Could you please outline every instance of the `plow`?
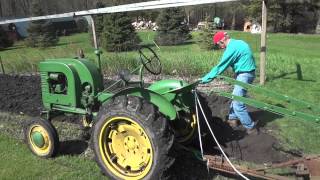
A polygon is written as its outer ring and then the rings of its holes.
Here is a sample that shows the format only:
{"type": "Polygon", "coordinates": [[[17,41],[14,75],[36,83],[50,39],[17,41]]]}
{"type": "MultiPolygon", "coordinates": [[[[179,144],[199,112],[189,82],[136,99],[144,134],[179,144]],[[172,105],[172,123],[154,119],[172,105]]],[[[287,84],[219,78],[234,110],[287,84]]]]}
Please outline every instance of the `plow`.
{"type": "MultiPolygon", "coordinates": [[[[266,171],[275,168],[281,168],[288,167],[293,169],[294,174],[297,178],[306,179],[317,179],[320,177],[320,173],[319,169],[320,165],[320,156],[310,156],[299,159],[293,160],[277,164],[273,164],[268,167],[263,168],[259,169],[251,169],[245,166],[236,166],[237,170],[246,175],[250,177],[267,180],[286,180],[291,179],[285,176],[282,176],[269,173],[266,171]]],[[[205,155],[205,159],[209,168],[217,171],[229,174],[236,175],[237,174],[230,165],[226,161],[223,157],[217,156],[205,155]]]]}

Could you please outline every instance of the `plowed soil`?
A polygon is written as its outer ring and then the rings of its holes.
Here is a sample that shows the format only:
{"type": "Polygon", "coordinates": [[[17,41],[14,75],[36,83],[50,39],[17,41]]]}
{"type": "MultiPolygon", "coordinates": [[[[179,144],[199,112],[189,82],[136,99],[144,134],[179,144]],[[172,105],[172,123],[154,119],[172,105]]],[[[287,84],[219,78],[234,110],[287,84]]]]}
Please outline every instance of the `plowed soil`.
{"type": "Polygon", "coordinates": [[[6,111],[16,113],[20,113],[26,114],[32,116],[37,116],[40,114],[42,105],[41,93],[40,82],[40,76],[27,76],[13,75],[15,76],[7,75],[0,75],[0,111],[6,111]]]}
{"type": "MultiPolygon", "coordinates": [[[[230,102],[228,99],[214,95],[208,96],[201,94],[201,99],[204,106],[205,104],[205,111],[215,134],[224,148],[227,154],[234,160],[240,160],[258,163],[269,163],[280,162],[288,159],[288,155],[282,153],[276,150],[279,144],[275,138],[268,133],[269,130],[264,127],[265,123],[260,121],[258,125],[260,124],[259,135],[247,135],[242,128],[235,130],[224,123],[229,107],[230,102]]],[[[0,75],[0,111],[23,114],[31,116],[38,116],[42,108],[40,82],[39,76],[5,75],[0,75]]],[[[178,158],[174,166],[174,171],[179,174],[179,178],[185,179],[207,179],[206,167],[203,165],[195,165],[193,160],[189,160],[181,154],[182,158],[178,158]],[[179,173],[182,169],[185,171],[191,171],[184,176],[179,173]],[[196,173],[195,178],[189,174],[196,173]]],[[[220,153],[207,130],[203,132],[204,142],[204,146],[205,154],[220,154],[220,153]]],[[[268,117],[269,115],[262,111],[253,108],[249,108],[252,116],[255,120],[268,117]]],[[[277,118],[271,115],[267,121],[277,118]]],[[[201,121],[203,130],[205,130],[204,121],[201,121]]]]}

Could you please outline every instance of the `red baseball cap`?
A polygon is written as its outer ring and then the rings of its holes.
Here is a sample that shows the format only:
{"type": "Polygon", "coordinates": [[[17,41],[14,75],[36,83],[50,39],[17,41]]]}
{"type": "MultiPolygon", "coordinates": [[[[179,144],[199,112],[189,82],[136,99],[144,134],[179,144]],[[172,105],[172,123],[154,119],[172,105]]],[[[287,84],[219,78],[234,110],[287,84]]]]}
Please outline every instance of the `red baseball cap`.
{"type": "Polygon", "coordinates": [[[222,31],[218,31],[218,32],[214,34],[213,39],[213,43],[216,44],[224,38],[226,38],[224,37],[228,34],[226,32],[222,31]]]}

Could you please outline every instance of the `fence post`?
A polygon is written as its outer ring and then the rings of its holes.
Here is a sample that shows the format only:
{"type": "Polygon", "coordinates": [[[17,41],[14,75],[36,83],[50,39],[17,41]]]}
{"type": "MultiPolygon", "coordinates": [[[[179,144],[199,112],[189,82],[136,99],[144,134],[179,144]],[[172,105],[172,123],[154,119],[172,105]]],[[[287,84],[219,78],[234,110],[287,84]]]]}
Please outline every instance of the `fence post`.
{"type": "Polygon", "coordinates": [[[265,84],[266,76],[266,44],[267,38],[266,38],[267,20],[267,8],[266,1],[264,0],[262,2],[262,25],[261,42],[260,59],[260,84],[263,85],[265,84]]]}
{"type": "Polygon", "coordinates": [[[0,61],[1,65],[2,73],[5,74],[4,66],[2,60],[1,55],[0,57],[0,61]]]}

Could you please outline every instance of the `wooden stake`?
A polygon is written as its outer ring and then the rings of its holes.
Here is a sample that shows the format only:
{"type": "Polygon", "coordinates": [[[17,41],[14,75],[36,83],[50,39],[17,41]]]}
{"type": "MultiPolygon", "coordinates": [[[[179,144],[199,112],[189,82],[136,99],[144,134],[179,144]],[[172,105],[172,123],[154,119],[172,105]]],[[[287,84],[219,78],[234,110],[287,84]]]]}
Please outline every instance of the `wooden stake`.
{"type": "Polygon", "coordinates": [[[262,3],[262,25],[261,42],[260,60],[260,84],[263,85],[265,84],[266,76],[266,48],[266,38],[267,20],[267,9],[266,2],[263,0],[262,3]]]}
{"type": "Polygon", "coordinates": [[[2,60],[1,55],[0,57],[0,61],[1,65],[2,73],[5,74],[4,66],[2,60]]]}

